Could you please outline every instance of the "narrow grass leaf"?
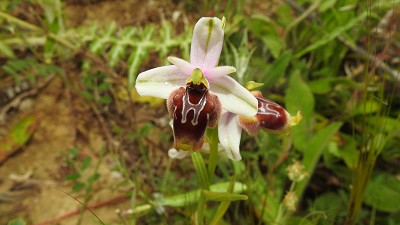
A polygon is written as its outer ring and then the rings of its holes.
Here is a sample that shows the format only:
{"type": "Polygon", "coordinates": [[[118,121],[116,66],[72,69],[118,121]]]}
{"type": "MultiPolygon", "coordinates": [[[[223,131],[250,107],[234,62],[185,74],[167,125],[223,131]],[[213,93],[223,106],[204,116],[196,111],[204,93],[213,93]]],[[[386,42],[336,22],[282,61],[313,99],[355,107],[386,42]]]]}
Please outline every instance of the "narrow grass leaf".
{"type": "MultiPolygon", "coordinates": [[[[200,195],[201,190],[197,190],[191,191],[186,193],[167,197],[164,198],[159,200],[158,204],[162,206],[181,207],[192,205],[198,202],[200,195]]],[[[210,191],[215,192],[225,192],[230,184],[229,182],[224,182],[222,183],[218,183],[210,186],[210,191]]],[[[239,182],[235,182],[235,184],[233,188],[233,193],[240,193],[244,192],[247,188],[246,185],[239,182]]]]}
{"type": "MultiPolygon", "coordinates": [[[[210,225],[216,225],[218,224],[220,219],[223,217],[227,210],[231,202],[232,201],[222,201],[219,206],[216,213],[215,214],[211,222],[210,221],[210,225]]],[[[232,178],[227,190],[227,193],[232,193],[235,184],[235,180],[236,180],[235,176],[232,178]]]]}
{"type": "Polygon", "coordinates": [[[220,192],[215,192],[204,190],[202,190],[203,193],[207,200],[214,201],[233,201],[246,200],[249,198],[245,195],[238,194],[234,193],[220,192]]]}
{"type": "Polygon", "coordinates": [[[12,48],[11,48],[7,45],[2,42],[4,41],[0,41],[0,54],[1,54],[8,58],[14,59],[16,57],[12,48]]]}
{"type": "Polygon", "coordinates": [[[262,80],[262,84],[263,82],[265,86],[265,88],[269,88],[275,85],[285,72],[287,68],[292,57],[292,52],[289,50],[284,52],[270,65],[269,65],[262,80]]]}
{"type": "Polygon", "coordinates": [[[302,56],[307,53],[319,48],[324,45],[333,40],[348,30],[358,25],[362,19],[363,20],[368,14],[368,10],[366,10],[357,17],[349,21],[348,23],[338,27],[329,33],[326,34],[318,40],[303,50],[299,52],[296,56],[298,58],[302,56]]]}
{"type": "Polygon", "coordinates": [[[202,157],[201,153],[197,152],[193,152],[195,153],[192,153],[192,159],[196,172],[199,177],[202,188],[208,190],[210,185],[209,175],[208,174],[203,157],[202,157]]]}

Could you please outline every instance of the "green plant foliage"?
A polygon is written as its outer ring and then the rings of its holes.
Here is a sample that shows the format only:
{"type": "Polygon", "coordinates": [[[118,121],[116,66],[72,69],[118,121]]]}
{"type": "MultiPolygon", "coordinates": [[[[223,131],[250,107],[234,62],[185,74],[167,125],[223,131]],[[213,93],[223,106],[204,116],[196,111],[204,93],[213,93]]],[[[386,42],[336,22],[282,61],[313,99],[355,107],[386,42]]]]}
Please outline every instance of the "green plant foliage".
{"type": "Polygon", "coordinates": [[[24,118],[19,121],[14,125],[6,136],[0,139],[0,162],[1,162],[14,153],[27,143],[31,137],[35,130],[38,125],[39,121],[36,116],[31,115],[24,118]]]}
{"type": "MultiPolygon", "coordinates": [[[[181,2],[182,9],[172,12],[159,10],[164,13],[147,19],[140,25],[122,25],[116,22],[66,27],[64,6],[71,1],[32,0],[26,1],[0,1],[0,79],[21,86],[26,83],[34,87],[41,79],[59,74],[68,92],[69,101],[81,97],[102,120],[101,131],[110,131],[111,141],[117,149],[105,149],[96,157],[86,154],[81,147],[66,147],[64,162],[69,171],[63,179],[73,193],[82,196],[84,205],[89,205],[102,178],[99,165],[112,164],[115,171],[123,177],[116,183],[130,199],[126,215],[120,214],[121,224],[199,224],[280,224],[329,225],[400,224],[400,191],[399,187],[400,131],[398,80],[381,66],[380,58],[394,71],[398,72],[398,31],[391,31],[399,23],[387,16],[398,8],[399,1],[386,0],[365,2],[352,0],[257,1],[253,3],[229,1],[181,2]],[[263,131],[253,137],[243,133],[240,147],[243,160],[232,163],[218,153],[218,128],[207,130],[206,139],[211,149],[209,155],[198,152],[192,154],[192,166],[189,159],[177,160],[166,159],[166,152],[172,145],[172,137],[165,112],[156,103],[165,101],[150,97],[140,99],[134,88],[137,75],[147,69],[168,64],[167,56],[172,55],[189,60],[193,23],[197,18],[205,15],[226,16],[226,23],[223,51],[219,65],[236,66],[236,73],[230,75],[251,90],[260,90],[265,97],[279,103],[293,116],[299,111],[305,118],[286,135],[271,134],[263,131]],[[294,159],[300,163],[309,175],[300,181],[290,181],[287,169],[294,159]],[[40,8],[29,20],[20,16],[16,10],[31,3],[40,8]],[[289,209],[286,197],[294,192],[294,209],[289,209]],[[176,12],[179,19],[170,20],[176,12]],[[379,59],[376,64],[371,58],[379,59]],[[70,67],[74,68],[70,76],[70,67]]],[[[0,141],[0,162],[25,145],[32,136],[37,117],[29,117],[19,121],[0,141]]],[[[26,225],[25,219],[18,218],[7,223],[11,225],[26,225]]],[[[89,1],[93,7],[103,1],[89,1]]],[[[73,112],[80,107],[73,105],[73,112]]]]}
{"type": "Polygon", "coordinates": [[[400,198],[400,181],[394,176],[390,174],[386,173],[381,173],[372,177],[370,181],[366,190],[365,198],[364,200],[366,204],[380,211],[385,212],[392,213],[396,213],[400,212],[400,208],[399,204],[400,198]]]}
{"type": "Polygon", "coordinates": [[[16,219],[9,221],[7,225],[25,225],[27,224],[25,220],[22,218],[16,218],[16,219]]]}
{"type": "Polygon", "coordinates": [[[255,15],[246,21],[248,29],[252,33],[263,42],[270,52],[274,58],[278,58],[281,53],[282,49],[286,48],[282,39],[278,34],[278,26],[274,21],[269,18],[262,15],[255,15]]]}
{"type": "Polygon", "coordinates": [[[38,77],[45,77],[57,74],[61,72],[61,68],[56,65],[42,63],[32,58],[26,58],[24,59],[8,60],[5,64],[1,66],[2,71],[0,71],[0,78],[2,74],[2,76],[11,75],[15,80],[17,85],[21,83],[23,80],[27,80],[32,83],[35,83],[38,77]]]}

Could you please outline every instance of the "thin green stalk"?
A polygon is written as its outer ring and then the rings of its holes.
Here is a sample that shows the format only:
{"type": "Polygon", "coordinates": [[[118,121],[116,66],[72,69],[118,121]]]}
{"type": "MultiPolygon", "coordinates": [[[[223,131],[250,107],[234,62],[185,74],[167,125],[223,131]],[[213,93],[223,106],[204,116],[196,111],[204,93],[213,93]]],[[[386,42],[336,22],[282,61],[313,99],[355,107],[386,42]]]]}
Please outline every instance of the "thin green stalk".
{"type": "MultiPolygon", "coordinates": [[[[216,213],[215,214],[213,219],[211,220],[210,225],[215,225],[219,224],[220,219],[221,219],[229,207],[231,202],[232,201],[222,201],[219,206],[216,213]]],[[[227,193],[233,193],[233,189],[235,184],[236,179],[235,175],[234,178],[233,176],[231,182],[229,185],[227,191],[227,193]]]]}
{"type": "Polygon", "coordinates": [[[0,17],[1,17],[8,21],[12,23],[14,23],[20,26],[33,31],[42,31],[42,29],[32,24],[19,19],[13,16],[8,14],[1,11],[0,12],[0,17]]]}
{"type": "Polygon", "coordinates": [[[210,148],[209,160],[208,167],[208,175],[210,180],[212,180],[215,172],[216,166],[218,159],[218,128],[216,127],[217,128],[210,129],[210,136],[209,140],[210,148]]]}
{"type": "Polygon", "coordinates": [[[210,186],[210,182],[208,174],[206,168],[204,160],[200,152],[193,152],[191,156],[192,156],[192,160],[197,174],[199,177],[202,189],[209,190],[210,186]]]}
{"type": "Polygon", "coordinates": [[[348,213],[345,223],[345,225],[355,225],[360,210],[367,185],[374,167],[376,158],[373,153],[368,150],[365,150],[360,154],[358,163],[353,175],[353,179],[351,192],[350,197],[348,213]]]}
{"type": "Polygon", "coordinates": [[[197,212],[195,213],[197,225],[203,225],[204,223],[204,214],[206,203],[206,198],[203,191],[201,191],[201,192],[198,205],[197,212]]]}
{"type": "MultiPolygon", "coordinates": [[[[214,174],[218,157],[218,132],[217,128],[209,130],[210,134],[209,139],[210,147],[210,151],[208,167],[207,169],[204,161],[202,156],[200,152],[193,152],[191,156],[192,156],[192,160],[197,174],[198,174],[200,180],[201,186],[203,190],[210,190],[210,186],[211,180],[214,174]]],[[[195,215],[194,221],[196,221],[198,225],[202,225],[204,222],[204,212],[206,205],[206,198],[203,191],[201,191],[200,199],[199,199],[197,211],[195,215]]]]}
{"type": "Polygon", "coordinates": [[[289,33],[291,29],[308,17],[316,10],[317,10],[320,4],[320,0],[316,0],[313,4],[298,17],[289,24],[286,29],[284,35],[283,39],[286,40],[287,40],[288,33],[289,33]]]}
{"type": "Polygon", "coordinates": [[[56,34],[47,31],[33,24],[26,22],[6,13],[0,11],[0,17],[1,17],[10,22],[18,25],[22,27],[33,31],[40,32],[45,34],[50,38],[60,44],[74,51],[79,51],[79,48],[75,46],[75,45],[63,38],[62,38],[56,34]]]}

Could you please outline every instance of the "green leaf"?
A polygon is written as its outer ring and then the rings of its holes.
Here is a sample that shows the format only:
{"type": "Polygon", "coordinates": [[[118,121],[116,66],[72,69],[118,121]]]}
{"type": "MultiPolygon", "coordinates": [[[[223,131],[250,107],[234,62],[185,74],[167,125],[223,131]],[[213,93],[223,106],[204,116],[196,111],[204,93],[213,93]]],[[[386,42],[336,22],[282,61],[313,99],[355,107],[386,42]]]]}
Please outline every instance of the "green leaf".
{"type": "Polygon", "coordinates": [[[353,137],[349,136],[341,135],[341,136],[344,141],[342,141],[346,144],[340,148],[333,148],[329,150],[330,153],[335,156],[344,160],[348,168],[354,169],[356,166],[359,156],[360,151],[357,151],[357,144],[353,137]]]}
{"type": "Polygon", "coordinates": [[[245,195],[238,194],[234,193],[220,192],[215,192],[204,190],[202,190],[203,193],[207,200],[216,201],[233,201],[246,200],[249,198],[245,195]]]}
{"type": "Polygon", "coordinates": [[[22,218],[17,218],[15,219],[14,219],[10,221],[9,221],[7,225],[25,225],[27,224],[25,220],[22,218]]]}
{"type": "Polygon", "coordinates": [[[284,44],[281,37],[275,32],[270,33],[270,34],[263,37],[262,40],[271,52],[271,53],[274,58],[278,58],[282,49],[283,49],[284,44]]]}
{"type": "MultiPolygon", "coordinates": [[[[182,194],[166,197],[162,199],[157,203],[162,206],[181,207],[192,205],[198,202],[200,195],[201,190],[194,190],[196,191],[192,191],[182,194]]],[[[215,192],[223,192],[227,190],[230,183],[228,182],[225,182],[216,184],[210,186],[210,191],[215,192]]],[[[246,185],[243,184],[239,182],[235,182],[232,193],[240,193],[244,192],[247,188],[246,185]]]]}
{"type": "Polygon", "coordinates": [[[359,115],[364,116],[375,113],[380,111],[382,103],[380,102],[378,102],[372,99],[368,99],[368,100],[359,102],[354,110],[352,110],[351,114],[354,116],[359,115]]]}
{"type": "Polygon", "coordinates": [[[284,47],[284,43],[282,37],[279,36],[278,31],[277,33],[278,28],[274,21],[267,17],[259,14],[252,17],[248,20],[247,19],[246,24],[250,31],[252,33],[264,43],[266,47],[270,50],[271,53],[274,58],[278,58],[281,52],[284,47]]]}
{"type": "Polygon", "coordinates": [[[324,0],[323,2],[322,0],[319,6],[319,9],[318,9],[320,13],[322,13],[331,8],[334,7],[335,3],[336,5],[337,0],[324,0]]]}
{"type": "Polygon", "coordinates": [[[97,173],[93,174],[93,175],[89,177],[87,181],[90,183],[92,183],[98,180],[101,176],[99,173],[97,173]]]}
{"type": "Polygon", "coordinates": [[[200,152],[193,152],[191,156],[192,156],[192,160],[197,174],[199,177],[202,188],[203,189],[208,190],[210,185],[210,182],[208,173],[202,156],[200,152]]]}
{"type": "Polygon", "coordinates": [[[88,100],[93,100],[94,98],[94,96],[91,92],[87,91],[81,91],[80,94],[82,96],[88,100]]]}
{"type": "Polygon", "coordinates": [[[265,84],[265,88],[269,88],[275,85],[285,72],[287,68],[292,57],[292,53],[289,49],[288,51],[283,52],[272,64],[268,66],[265,73],[264,78],[261,82],[265,84]]]}
{"type": "Polygon", "coordinates": [[[76,180],[81,177],[81,175],[77,173],[72,173],[74,174],[69,174],[66,178],[66,180],[72,181],[70,180],[76,180]]]}
{"type": "Polygon", "coordinates": [[[114,45],[110,51],[109,52],[109,66],[113,68],[117,66],[118,62],[123,61],[123,57],[125,56],[126,50],[128,48],[128,44],[133,38],[134,33],[135,35],[136,29],[133,27],[127,27],[121,32],[121,36],[113,43],[114,45]]]}
{"type": "Polygon", "coordinates": [[[364,200],[365,204],[377,209],[377,210],[389,213],[395,213],[400,212],[400,181],[394,175],[386,173],[382,173],[372,177],[367,187],[365,196],[364,200]]]}
{"type": "Polygon", "coordinates": [[[339,129],[342,126],[342,122],[335,122],[321,129],[315,134],[312,137],[310,141],[303,140],[307,145],[303,152],[304,156],[303,157],[302,163],[306,169],[306,170],[310,175],[304,180],[300,182],[296,185],[295,189],[297,196],[302,196],[304,190],[308,183],[310,178],[323,151],[331,140],[333,136],[339,129]]]}
{"type": "Polygon", "coordinates": [[[2,68],[4,71],[12,75],[18,85],[21,81],[21,78],[20,78],[18,73],[14,68],[9,65],[5,64],[7,65],[3,65],[2,68]]]}
{"type": "Polygon", "coordinates": [[[286,109],[291,113],[296,113],[299,109],[304,116],[304,120],[308,122],[311,121],[311,117],[313,113],[315,102],[314,97],[307,83],[303,79],[300,74],[300,70],[295,70],[292,74],[289,80],[288,88],[286,89],[286,93],[285,97],[286,109]]]}
{"type": "Polygon", "coordinates": [[[107,28],[102,36],[98,37],[90,44],[89,49],[94,53],[99,53],[105,51],[105,48],[108,47],[109,44],[108,43],[110,42],[111,38],[114,34],[117,29],[116,23],[114,22],[112,22],[107,28]]]}
{"type": "Polygon", "coordinates": [[[92,158],[90,157],[85,157],[82,162],[81,169],[83,171],[90,165],[92,158]]]}
{"type": "Polygon", "coordinates": [[[286,90],[285,101],[285,106],[289,113],[294,114],[299,110],[304,117],[304,119],[299,124],[292,128],[292,132],[293,140],[295,147],[300,150],[305,151],[308,147],[308,143],[304,140],[310,140],[311,132],[310,134],[312,118],[315,102],[314,97],[308,85],[304,81],[300,75],[300,70],[295,70],[292,74],[289,80],[289,84],[286,90]]]}
{"type": "Polygon", "coordinates": [[[105,82],[101,83],[98,87],[98,90],[107,90],[111,85],[111,83],[105,82]]]}
{"type": "MultiPolygon", "coordinates": [[[[211,220],[210,225],[216,225],[218,224],[220,219],[223,217],[227,210],[230,205],[231,202],[229,201],[225,201],[221,202],[217,210],[217,211],[213,217],[212,222],[211,220]]],[[[232,178],[227,190],[227,193],[232,193],[235,184],[235,180],[236,180],[235,176],[232,178]]]]}
{"type": "Polygon", "coordinates": [[[312,44],[303,50],[299,52],[296,56],[298,58],[309,52],[319,48],[338,37],[340,35],[341,35],[348,30],[358,25],[362,19],[363,19],[368,15],[369,11],[365,10],[357,17],[353,19],[348,21],[348,23],[338,27],[329,33],[328,33],[324,35],[312,44]]]}
{"type": "Polygon", "coordinates": [[[99,102],[103,104],[108,104],[112,102],[112,98],[108,96],[102,96],[99,98],[99,102]]]}
{"type": "Polygon", "coordinates": [[[339,194],[331,192],[327,192],[317,197],[313,203],[311,208],[310,211],[327,211],[332,216],[336,214],[345,207],[346,207],[346,202],[339,194]]]}
{"type": "Polygon", "coordinates": [[[73,190],[75,192],[80,190],[84,188],[85,184],[81,182],[77,182],[79,183],[74,184],[72,188],[72,192],[73,190]]]}
{"type": "Polygon", "coordinates": [[[0,43],[0,53],[6,57],[9,58],[14,59],[16,57],[12,48],[11,49],[8,45],[4,44],[1,40],[0,43]]]}
{"type": "Polygon", "coordinates": [[[19,121],[13,126],[9,132],[4,138],[0,140],[0,162],[1,162],[9,156],[20,148],[28,141],[35,130],[38,124],[38,120],[35,116],[31,115],[26,117],[19,121]]]}
{"type": "Polygon", "coordinates": [[[79,149],[75,147],[74,147],[70,149],[69,156],[70,159],[74,159],[78,156],[79,152],[79,149]]]}
{"type": "Polygon", "coordinates": [[[381,116],[366,116],[365,118],[365,122],[368,124],[372,126],[372,128],[378,131],[387,132],[385,133],[391,134],[397,132],[399,132],[400,122],[400,120],[389,117],[381,116]]]}
{"type": "MultiPolygon", "coordinates": [[[[141,45],[140,44],[135,48],[134,48],[128,60],[129,67],[128,70],[128,81],[129,87],[131,87],[135,84],[135,80],[137,75],[137,73],[142,62],[147,55],[149,50],[147,46],[141,45]]],[[[150,41],[153,35],[155,29],[152,27],[147,28],[143,33],[144,38],[143,38],[142,42],[146,42],[150,41]]]]}
{"type": "Polygon", "coordinates": [[[327,94],[332,91],[332,83],[333,79],[331,78],[322,78],[320,79],[311,81],[309,84],[309,86],[313,93],[318,94],[327,94]]]}

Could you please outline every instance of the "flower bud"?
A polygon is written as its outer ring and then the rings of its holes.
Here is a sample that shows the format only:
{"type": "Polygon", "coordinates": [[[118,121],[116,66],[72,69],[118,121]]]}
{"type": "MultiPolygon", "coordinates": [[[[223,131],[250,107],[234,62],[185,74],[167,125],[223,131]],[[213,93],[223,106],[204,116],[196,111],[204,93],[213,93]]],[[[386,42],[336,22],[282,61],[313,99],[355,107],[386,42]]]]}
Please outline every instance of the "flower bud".
{"type": "Polygon", "coordinates": [[[293,160],[293,164],[289,165],[287,169],[289,179],[294,182],[299,182],[308,176],[308,172],[306,171],[305,170],[304,166],[299,161],[295,160],[293,160]]]}
{"type": "Polygon", "coordinates": [[[262,128],[270,132],[277,133],[288,133],[291,127],[296,125],[302,120],[303,116],[298,111],[296,116],[291,116],[283,107],[276,103],[268,99],[264,98],[260,92],[256,91],[252,93],[258,101],[258,111],[255,116],[251,117],[238,116],[239,123],[248,134],[253,135],[257,134],[260,130],[262,128]]]}
{"type": "Polygon", "coordinates": [[[298,198],[296,194],[294,193],[296,192],[287,192],[283,200],[283,203],[287,209],[291,211],[295,211],[296,209],[296,205],[298,201],[298,198]]]}

